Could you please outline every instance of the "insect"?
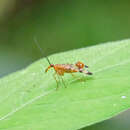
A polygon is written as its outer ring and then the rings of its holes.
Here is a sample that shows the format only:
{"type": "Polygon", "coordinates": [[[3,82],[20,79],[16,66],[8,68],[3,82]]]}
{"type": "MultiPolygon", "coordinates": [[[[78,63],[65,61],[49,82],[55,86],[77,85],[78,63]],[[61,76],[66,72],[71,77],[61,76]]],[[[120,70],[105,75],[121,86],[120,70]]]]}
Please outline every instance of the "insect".
{"type": "Polygon", "coordinates": [[[64,81],[63,80],[62,75],[63,77],[65,73],[70,73],[73,75],[71,76],[75,76],[72,74],[78,72],[83,73],[88,75],[92,75],[92,72],[90,72],[84,69],[84,68],[88,68],[88,66],[83,63],[79,61],[77,63],[73,64],[55,64],[55,65],[50,63],[49,59],[46,57],[48,61],[49,65],[50,64],[46,70],[44,71],[47,72],[48,72],[49,69],[52,68],[55,70],[54,76],[53,74],[55,81],[56,79],[57,85],[57,89],[59,87],[58,84],[58,82],[56,78],[56,74],[60,76],[61,76],[62,81],[64,84],[65,85],[64,81]]]}
{"type": "MultiPolygon", "coordinates": [[[[49,64],[50,65],[46,68],[45,72],[49,72],[47,71],[52,68],[55,70],[55,74],[54,72],[53,76],[56,81],[57,85],[57,90],[59,86],[58,83],[58,81],[56,77],[57,74],[58,78],[60,76],[65,87],[66,87],[66,86],[62,77],[62,75],[63,77],[65,73],[69,73],[73,75],[71,76],[75,76],[72,74],[77,72],[82,73],[83,73],[87,75],[92,75],[92,72],[90,72],[84,68],[88,68],[88,66],[83,63],[79,61],[77,63],[73,64],[54,64],[56,65],[52,64],[51,63],[48,57],[47,56],[45,57],[49,64]]],[[[39,45],[37,41],[36,40],[37,45],[41,52],[42,53],[43,53],[42,50],[39,45]]]]}

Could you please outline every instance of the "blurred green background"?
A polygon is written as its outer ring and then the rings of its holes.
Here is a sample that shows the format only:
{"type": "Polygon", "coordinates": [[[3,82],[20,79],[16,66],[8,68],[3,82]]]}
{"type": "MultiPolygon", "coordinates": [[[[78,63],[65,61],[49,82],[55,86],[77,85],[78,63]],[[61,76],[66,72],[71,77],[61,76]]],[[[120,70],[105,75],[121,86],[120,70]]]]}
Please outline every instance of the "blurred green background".
{"type": "MultiPolygon", "coordinates": [[[[111,0],[107,1],[103,0],[16,0],[1,0],[0,3],[0,66],[0,77],[23,68],[35,61],[41,57],[42,57],[40,52],[37,48],[34,42],[34,38],[36,37],[45,54],[48,55],[58,52],[64,51],[72,49],[84,47],[105,42],[110,41],[125,39],[130,37],[130,0],[121,0],[115,1],[111,0]]],[[[114,118],[83,129],[81,130],[123,130],[121,129],[129,130],[130,128],[129,122],[130,118],[128,115],[130,115],[130,112],[126,112],[114,118]]]]}

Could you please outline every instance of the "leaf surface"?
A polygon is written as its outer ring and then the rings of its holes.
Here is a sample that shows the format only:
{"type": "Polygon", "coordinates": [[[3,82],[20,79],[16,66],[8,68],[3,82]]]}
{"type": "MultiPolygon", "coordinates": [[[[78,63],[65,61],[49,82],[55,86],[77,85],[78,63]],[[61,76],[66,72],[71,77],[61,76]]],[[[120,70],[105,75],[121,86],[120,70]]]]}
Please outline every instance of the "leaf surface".
{"type": "Polygon", "coordinates": [[[111,42],[94,46],[70,51],[61,53],[55,54],[49,57],[50,61],[55,64],[72,63],[79,61],[83,62],[89,66],[89,71],[93,72],[93,76],[88,76],[81,74],[76,73],[74,78],[69,74],[65,74],[64,79],[67,88],[65,88],[59,76],[60,87],[57,91],[55,90],[56,86],[56,83],[53,77],[54,70],[53,69],[46,73],[44,72],[48,65],[47,61],[44,58],[34,63],[28,67],[23,70],[14,73],[1,79],[0,80],[0,105],[1,103],[0,112],[0,129],[3,130],[75,130],[110,118],[127,109],[130,108],[130,40],[122,40],[124,41],[111,42]]]}

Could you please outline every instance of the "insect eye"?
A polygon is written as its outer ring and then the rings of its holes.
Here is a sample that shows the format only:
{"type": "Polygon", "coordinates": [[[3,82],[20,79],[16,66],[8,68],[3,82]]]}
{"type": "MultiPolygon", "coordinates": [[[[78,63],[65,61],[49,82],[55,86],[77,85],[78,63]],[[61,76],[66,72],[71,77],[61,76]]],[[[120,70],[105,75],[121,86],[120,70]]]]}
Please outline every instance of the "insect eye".
{"type": "Polygon", "coordinates": [[[49,66],[54,67],[54,65],[52,64],[49,66]]]}
{"type": "Polygon", "coordinates": [[[88,68],[87,64],[86,66],[85,64],[85,68],[88,68]]]}

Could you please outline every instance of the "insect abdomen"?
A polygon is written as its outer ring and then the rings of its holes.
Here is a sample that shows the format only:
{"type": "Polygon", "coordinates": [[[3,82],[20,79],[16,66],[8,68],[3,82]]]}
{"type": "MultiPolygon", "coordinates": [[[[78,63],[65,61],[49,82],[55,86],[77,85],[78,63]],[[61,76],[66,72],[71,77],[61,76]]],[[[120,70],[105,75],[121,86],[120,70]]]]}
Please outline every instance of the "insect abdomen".
{"type": "Polygon", "coordinates": [[[68,73],[78,72],[79,71],[70,64],[56,64],[55,66],[57,70],[60,70],[65,72],[68,73]]]}

